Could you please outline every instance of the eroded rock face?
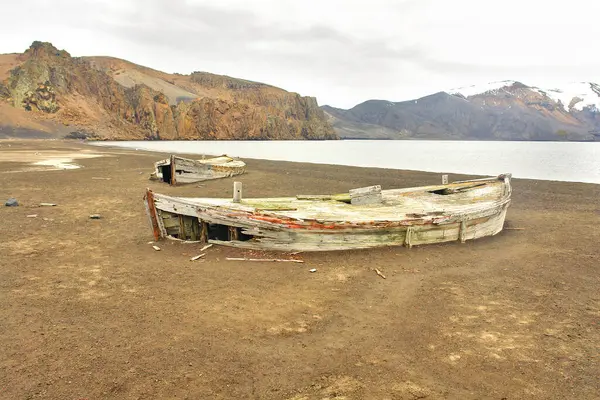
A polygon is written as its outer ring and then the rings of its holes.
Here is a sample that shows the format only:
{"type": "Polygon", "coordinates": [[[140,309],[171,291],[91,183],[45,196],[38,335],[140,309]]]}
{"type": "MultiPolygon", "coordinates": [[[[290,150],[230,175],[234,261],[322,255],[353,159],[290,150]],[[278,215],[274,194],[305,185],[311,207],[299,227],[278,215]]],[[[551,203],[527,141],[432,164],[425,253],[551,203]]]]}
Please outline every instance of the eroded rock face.
{"type": "Polygon", "coordinates": [[[31,111],[34,107],[41,111],[48,113],[54,113],[58,111],[60,107],[57,102],[55,93],[49,81],[44,82],[46,83],[39,84],[35,91],[28,91],[24,93],[24,97],[22,101],[22,105],[26,110],[31,111]]]}
{"type": "Polygon", "coordinates": [[[335,139],[336,137],[314,98],[304,97],[265,84],[206,73],[195,73],[189,76],[177,75],[172,79],[162,78],[163,84],[175,85],[175,77],[183,82],[182,88],[192,93],[198,93],[198,98],[174,103],[163,93],[143,84],[126,87],[119,84],[111,75],[117,68],[106,69],[96,68],[84,58],[73,58],[65,51],[58,50],[49,43],[35,42],[23,55],[24,62],[12,71],[5,85],[0,86],[0,96],[9,99],[13,106],[42,114],[67,124],[75,124],[86,128],[97,136],[112,139],[140,139],[167,140],[190,139],[335,139]]]}
{"type": "Polygon", "coordinates": [[[1,81],[0,84],[0,99],[8,99],[10,96],[10,92],[6,86],[1,81]]]}

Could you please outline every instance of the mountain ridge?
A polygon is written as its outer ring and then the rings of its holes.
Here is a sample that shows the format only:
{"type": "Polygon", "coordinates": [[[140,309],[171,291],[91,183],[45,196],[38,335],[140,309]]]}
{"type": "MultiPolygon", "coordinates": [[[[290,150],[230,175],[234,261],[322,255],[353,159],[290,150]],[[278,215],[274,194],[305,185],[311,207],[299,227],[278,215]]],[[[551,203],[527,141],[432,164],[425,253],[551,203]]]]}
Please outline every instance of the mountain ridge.
{"type": "Polygon", "coordinates": [[[338,135],[343,138],[374,139],[432,139],[477,140],[536,140],[587,141],[600,140],[600,85],[589,82],[574,84],[565,92],[558,88],[543,89],[516,81],[501,81],[483,85],[478,85],[438,92],[418,99],[396,102],[381,100],[368,100],[346,110],[326,105],[322,107],[338,135]]]}
{"type": "Polygon", "coordinates": [[[195,72],[189,75],[170,74],[112,57],[72,57],[66,50],[59,50],[50,43],[36,41],[24,53],[0,55],[0,114],[18,115],[19,127],[10,124],[17,117],[0,120],[0,135],[10,136],[10,129],[23,128],[35,131],[40,126],[39,121],[53,134],[62,135],[66,129],[71,131],[75,137],[85,137],[98,140],[198,140],[243,139],[247,140],[330,139],[337,138],[314,97],[304,97],[267,84],[203,72],[195,72]]]}

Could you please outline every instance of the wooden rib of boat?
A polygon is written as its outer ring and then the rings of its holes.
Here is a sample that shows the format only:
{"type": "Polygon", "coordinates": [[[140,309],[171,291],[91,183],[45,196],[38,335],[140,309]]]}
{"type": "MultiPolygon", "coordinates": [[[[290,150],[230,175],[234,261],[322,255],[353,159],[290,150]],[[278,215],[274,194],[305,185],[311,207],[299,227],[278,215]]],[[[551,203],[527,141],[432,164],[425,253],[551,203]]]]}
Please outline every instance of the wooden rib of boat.
{"type": "Polygon", "coordinates": [[[146,190],[145,203],[156,240],[167,237],[252,249],[291,251],[317,251],[340,250],[402,245],[408,246],[457,241],[463,242],[500,233],[511,198],[511,174],[504,174],[496,177],[458,182],[441,185],[385,190],[377,186],[352,190],[348,193],[335,195],[299,195],[295,197],[246,199],[234,203],[232,199],[172,197],[146,190]]]}
{"type": "Polygon", "coordinates": [[[159,161],[154,164],[155,170],[151,175],[150,179],[163,181],[172,185],[197,182],[234,176],[245,173],[246,165],[243,161],[234,159],[226,155],[213,158],[199,160],[195,160],[172,155],[170,158],[159,161]]]}

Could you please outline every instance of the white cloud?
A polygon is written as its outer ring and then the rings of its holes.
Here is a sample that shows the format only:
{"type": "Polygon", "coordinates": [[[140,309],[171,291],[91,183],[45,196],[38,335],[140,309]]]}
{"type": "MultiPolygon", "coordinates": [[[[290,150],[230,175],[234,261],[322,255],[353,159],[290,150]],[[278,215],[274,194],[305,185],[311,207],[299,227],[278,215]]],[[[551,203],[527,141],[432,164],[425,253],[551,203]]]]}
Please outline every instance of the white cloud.
{"type": "Polygon", "coordinates": [[[13,16],[4,20],[0,27],[0,52],[22,51],[34,40],[50,41],[75,55],[111,55],[169,72],[188,72],[200,70],[262,81],[307,95],[316,95],[321,104],[348,107],[371,98],[401,100],[417,97],[448,88],[513,78],[528,83],[577,80],[600,81],[600,54],[595,49],[595,42],[600,36],[600,25],[595,20],[600,13],[600,2],[581,0],[554,3],[537,0],[369,0],[305,0],[301,2],[285,0],[60,0],[54,1],[30,0],[3,5],[3,14],[13,16]]]}

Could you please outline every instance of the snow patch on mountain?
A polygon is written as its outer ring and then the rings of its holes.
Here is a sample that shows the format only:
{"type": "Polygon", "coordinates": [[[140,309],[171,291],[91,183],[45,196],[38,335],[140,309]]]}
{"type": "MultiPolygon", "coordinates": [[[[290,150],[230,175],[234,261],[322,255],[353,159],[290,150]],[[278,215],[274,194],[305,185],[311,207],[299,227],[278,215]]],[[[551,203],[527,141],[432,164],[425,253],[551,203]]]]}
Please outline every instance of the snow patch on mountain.
{"type": "MultiPolygon", "coordinates": [[[[585,108],[589,108],[600,113],[600,85],[588,82],[571,82],[559,86],[543,85],[546,87],[538,86],[523,86],[528,89],[541,95],[549,98],[555,102],[560,103],[565,111],[569,111],[574,110],[581,111],[585,108]]],[[[484,94],[495,95],[501,92],[513,94],[509,89],[518,82],[510,80],[506,80],[452,89],[446,92],[450,94],[462,96],[466,98],[473,96],[484,94]]]]}
{"type": "Polygon", "coordinates": [[[452,89],[446,92],[453,95],[461,95],[467,97],[485,93],[495,94],[503,88],[511,86],[517,82],[506,79],[505,81],[490,82],[490,83],[474,85],[458,88],[452,89]]]}
{"type": "Polygon", "coordinates": [[[589,107],[596,110],[600,110],[600,86],[589,82],[575,82],[564,85],[562,85],[558,88],[548,89],[544,89],[536,87],[532,87],[531,89],[549,97],[556,102],[560,102],[566,111],[573,110],[582,111],[584,108],[589,107]]]}

